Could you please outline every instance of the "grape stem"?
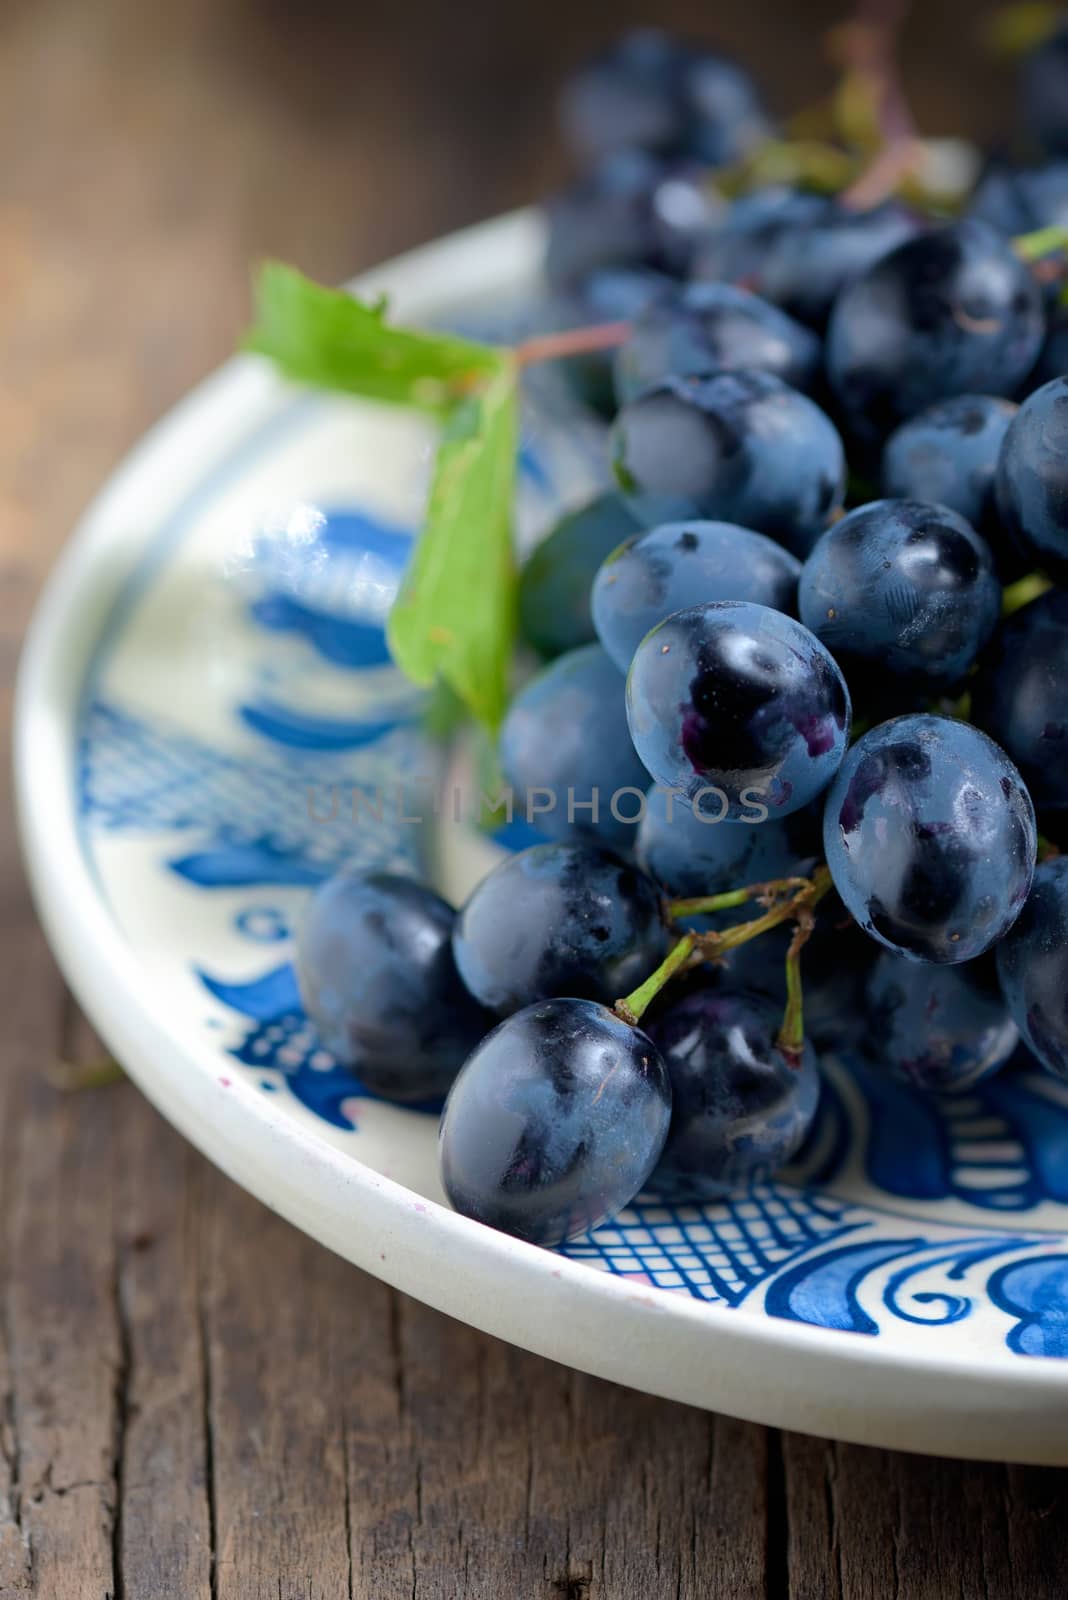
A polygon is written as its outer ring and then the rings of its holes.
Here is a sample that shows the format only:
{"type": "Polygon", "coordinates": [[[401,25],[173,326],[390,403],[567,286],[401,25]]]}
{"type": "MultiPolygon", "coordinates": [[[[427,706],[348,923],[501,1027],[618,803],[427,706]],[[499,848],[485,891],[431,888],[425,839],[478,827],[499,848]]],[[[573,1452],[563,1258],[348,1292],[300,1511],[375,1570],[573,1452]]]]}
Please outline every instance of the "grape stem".
{"type": "Polygon", "coordinates": [[[698,947],[696,935],[687,932],[673,948],[658,968],[636,989],[626,997],[616,1001],[614,1009],[619,1017],[632,1025],[636,1025],[655,997],[666,984],[686,963],[698,947]]]}
{"type": "Polygon", "coordinates": [[[821,864],[810,878],[791,878],[753,885],[720,895],[693,900],[669,902],[669,913],[675,916],[677,907],[688,907],[686,914],[704,914],[711,911],[729,909],[754,898],[772,901],[762,916],[720,931],[701,933],[688,929],[660,965],[639,987],[615,1004],[615,1012],[627,1022],[635,1026],[661,990],[698,952],[710,959],[715,959],[788,921],[806,917],[831,886],[830,872],[821,864]]]}
{"type": "Polygon", "coordinates": [[[902,84],[898,64],[898,38],[909,7],[909,0],[862,0],[855,21],[841,31],[846,69],[868,84],[882,143],[867,168],[839,195],[839,202],[846,210],[863,211],[871,209],[885,199],[915,167],[922,154],[922,146],[902,84]]]}
{"type": "Polygon", "coordinates": [[[1058,225],[1050,225],[1025,234],[1016,236],[1013,240],[1014,251],[1022,260],[1030,264],[1040,263],[1047,257],[1063,255],[1068,248],[1068,228],[1058,225]]]}
{"type": "Polygon", "coordinates": [[[521,368],[547,361],[583,355],[616,348],[626,342],[631,332],[631,324],[625,320],[607,323],[591,325],[532,337],[519,343],[514,350],[515,359],[521,368]]]}
{"type": "Polygon", "coordinates": [[[1002,616],[1009,616],[1032,602],[1052,588],[1052,581],[1042,573],[1036,572],[1027,575],[1004,588],[1002,596],[1002,616]]]}
{"type": "Polygon", "coordinates": [[[787,997],[783,1020],[777,1041],[778,1047],[792,1070],[800,1070],[804,1044],[803,993],[801,969],[801,952],[812,931],[814,920],[811,906],[806,906],[799,915],[796,927],[787,952],[785,967],[787,997]]]}
{"type": "Polygon", "coordinates": [[[673,919],[684,919],[691,916],[714,914],[718,912],[735,908],[751,900],[770,901],[782,895],[809,887],[810,880],[803,877],[790,877],[754,884],[712,896],[678,899],[667,901],[667,914],[673,919]]]}

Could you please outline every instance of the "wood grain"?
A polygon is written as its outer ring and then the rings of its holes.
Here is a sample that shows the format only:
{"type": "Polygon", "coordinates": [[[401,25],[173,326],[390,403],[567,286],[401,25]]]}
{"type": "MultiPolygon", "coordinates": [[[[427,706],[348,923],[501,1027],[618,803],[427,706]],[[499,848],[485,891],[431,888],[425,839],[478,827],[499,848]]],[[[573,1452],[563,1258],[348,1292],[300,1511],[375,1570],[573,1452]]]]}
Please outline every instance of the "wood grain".
{"type": "MultiPolygon", "coordinates": [[[[720,1600],[975,1596],[1027,1600],[1066,1592],[1066,1475],[916,1459],[786,1436],[615,1389],[496,1343],[399,1296],[319,1249],[209,1169],[127,1085],[63,1095],[43,1071],[56,1056],[90,1059],[100,1050],[63,991],[29,909],[5,793],[0,843],[0,1600],[295,1600],[459,1600],[720,1600]]],[[[461,30],[447,5],[363,8],[333,0],[10,0],[0,18],[0,717],[7,726],[17,649],[35,590],[84,501],[138,433],[229,350],[246,314],[248,262],[274,252],[329,278],[538,193],[561,169],[546,123],[551,87],[565,61],[647,7],[605,0],[514,9],[472,0],[461,30]]],[[[716,16],[728,44],[757,57],[783,103],[799,105],[826,82],[816,35],[838,8],[755,0],[716,16]]],[[[916,102],[935,132],[993,121],[992,71],[978,66],[949,88],[941,63],[956,58],[971,6],[926,7],[909,38],[916,102]]],[[[705,29],[706,7],[684,0],[657,7],[662,20],[705,29]]]]}

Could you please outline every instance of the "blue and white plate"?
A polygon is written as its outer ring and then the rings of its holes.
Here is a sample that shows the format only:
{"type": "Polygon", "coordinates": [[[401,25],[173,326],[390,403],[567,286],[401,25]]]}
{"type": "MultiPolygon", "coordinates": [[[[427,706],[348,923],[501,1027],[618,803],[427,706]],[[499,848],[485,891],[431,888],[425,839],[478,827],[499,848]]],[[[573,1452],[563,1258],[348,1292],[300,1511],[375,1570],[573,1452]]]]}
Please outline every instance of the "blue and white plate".
{"type": "MultiPolygon", "coordinates": [[[[421,700],[389,663],[381,627],[422,508],[432,443],[425,424],[407,414],[289,389],[255,359],[240,359],[200,388],[139,446],[83,521],[45,592],[26,649],[18,694],[16,758],[22,833],[42,916],[63,969],[98,1029],[146,1093],[187,1136],[240,1183],[334,1250],[443,1310],[547,1356],[653,1392],[757,1420],[858,1441],[955,1454],[1068,1463],[1068,1088],[1035,1071],[1001,1078],[953,1101],[922,1100],[854,1063],[828,1063],[820,1123],[797,1169],[718,1206],[677,1208],[639,1201],[613,1225],[554,1254],[497,1234],[448,1210],[437,1182],[434,1113],[382,1104],[323,1050],[300,1011],[290,963],[292,927],[310,887],[344,859],[434,870],[455,897],[493,856],[446,803],[431,807],[440,756],[421,730],[421,700]]],[[[441,242],[374,273],[359,289],[388,292],[399,319],[507,328],[536,297],[541,224],[525,213],[441,242]]],[[[531,395],[523,455],[520,530],[530,540],[560,505],[586,496],[604,473],[599,433],[550,392],[531,395]]]]}

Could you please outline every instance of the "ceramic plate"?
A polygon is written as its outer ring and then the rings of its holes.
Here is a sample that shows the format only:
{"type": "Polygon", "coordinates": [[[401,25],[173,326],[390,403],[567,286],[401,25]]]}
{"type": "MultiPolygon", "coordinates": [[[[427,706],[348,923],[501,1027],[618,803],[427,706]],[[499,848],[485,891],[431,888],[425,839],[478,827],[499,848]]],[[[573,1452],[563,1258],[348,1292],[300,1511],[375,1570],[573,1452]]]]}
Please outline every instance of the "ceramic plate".
{"type": "MultiPolygon", "coordinates": [[[[420,868],[429,857],[455,897],[505,844],[486,841],[429,797],[441,780],[439,752],[421,732],[419,698],[389,664],[381,626],[420,515],[432,443],[424,424],[402,413],[292,390],[256,361],[241,359],[202,386],[137,448],[78,528],[42,599],[26,648],[18,694],[16,755],[22,836],[42,916],[68,981],[120,1061],[168,1118],[238,1182],[332,1249],[442,1310],[542,1354],[642,1389],[767,1423],[854,1440],[945,1453],[1068,1463],[1068,1088],[1036,1072],[1000,1078],[952,1101],[921,1100],[852,1062],[827,1062],[819,1124],[797,1168],[716,1206],[677,1208],[640,1200],[613,1224],[552,1254],[452,1214],[437,1184],[434,1113],[379,1103],[325,1053],[301,1014],[290,965],[291,929],[310,886],[344,859],[420,868]]],[[[500,332],[519,325],[538,295],[541,224],[525,213],[446,240],[371,275],[359,289],[389,292],[398,318],[500,332]]],[[[525,540],[603,479],[602,438],[544,378],[528,399],[519,522],[525,540]]]]}

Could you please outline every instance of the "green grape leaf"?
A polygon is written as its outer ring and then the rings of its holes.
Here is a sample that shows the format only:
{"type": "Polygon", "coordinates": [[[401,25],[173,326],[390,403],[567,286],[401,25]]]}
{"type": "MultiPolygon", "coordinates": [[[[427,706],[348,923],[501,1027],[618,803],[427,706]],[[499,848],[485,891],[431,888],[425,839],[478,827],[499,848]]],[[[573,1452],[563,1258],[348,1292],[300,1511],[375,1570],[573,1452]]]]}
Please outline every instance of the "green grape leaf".
{"type": "Polygon", "coordinates": [[[496,732],[506,708],[516,629],[516,574],[511,540],[519,424],[518,365],[512,351],[446,335],[395,327],[385,322],[385,304],[365,305],[346,292],[324,288],[279,262],[263,267],[256,287],[256,320],[242,347],[270,358],[286,377],[320,387],[429,411],[441,420],[442,430],[423,530],[388,622],[388,641],[397,664],[415,683],[446,685],[485,727],[496,732]]]}
{"type": "Polygon", "coordinates": [[[484,726],[496,731],[506,708],[516,627],[516,575],[512,542],[512,515],[518,441],[518,373],[511,355],[498,355],[499,369],[480,392],[458,406],[445,426],[435,468],[424,531],[389,618],[388,639],[396,661],[412,680],[426,685],[443,678],[484,726]]]}
{"type": "Polygon", "coordinates": [[[396,327],[385,322],[385,301],[367,306],[346,291],[323,287],[284,263],[268,262],[261,268],[255,287],[256,319],[241,347],[270,358],[284,375],[299,382],[438,413],[448,413],[461,392],[497,370],[502,356],[498,349],[449,335],[396,327]]]}

